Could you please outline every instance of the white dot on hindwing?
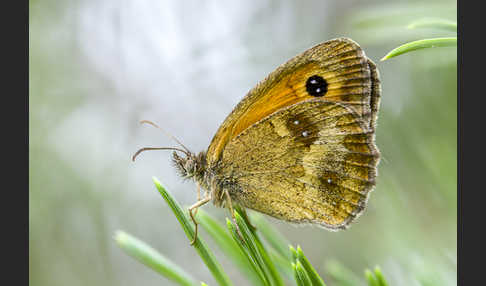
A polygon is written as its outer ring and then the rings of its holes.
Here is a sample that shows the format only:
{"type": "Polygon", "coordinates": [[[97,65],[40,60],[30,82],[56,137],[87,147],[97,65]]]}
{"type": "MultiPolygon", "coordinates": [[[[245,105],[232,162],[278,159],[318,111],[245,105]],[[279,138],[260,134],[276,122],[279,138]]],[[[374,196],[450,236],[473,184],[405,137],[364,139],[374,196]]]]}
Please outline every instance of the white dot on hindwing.
{"type": "Polygon", "coordinates": [[[307,137],[309,134],[309,132],[305,131],[303,131],[302,134],[303,137],[307,137]]]}
{"type": "Polygon", "coordinates": [[[328,181],[327,182],[330,184],[332,181],[330,178],[326,180],[328,181]]]}
{"type": "Polygon", "coordinates": [[[300,122],[297,120],[296,119],[293,123],[296,125],[298,125],[300,122]]]}

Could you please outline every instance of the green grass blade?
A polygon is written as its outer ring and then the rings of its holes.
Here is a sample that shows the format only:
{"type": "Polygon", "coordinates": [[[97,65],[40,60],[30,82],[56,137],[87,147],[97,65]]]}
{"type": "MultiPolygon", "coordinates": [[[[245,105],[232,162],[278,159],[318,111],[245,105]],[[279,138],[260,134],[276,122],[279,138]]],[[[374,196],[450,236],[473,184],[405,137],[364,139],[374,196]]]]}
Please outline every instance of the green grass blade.
{"type": "Polygon", "coordinates": [[[289,244],[289,248],[291,255],[291,259],[292,263],[296,263],[298,258],[298,255],[296,250],[290,245],[289,244]]]}
{"type": "MultiPolygon", "coordinates": [[[[236,210],[235,213],[235,218],[243,239],[244,245],[248,251],[249,254],[264,274],[266,282],[270,285],[272,285],[268,271],[261,253],[258,248],[257,243],[253,234],[249,228],[244,220],[236,210]]],[[[237,235],[236,237],[237,241],[241,241],[241,238],[237,235]]]]}
{"type": "Polygon", "coordinates": [[[265,248],[258,236],[254,233],[255,238],[257,245],[258,251],[260,252],[265,264],[267,270],[273,280],[273,285],[284,285],[283,280],[279,272],[278,272],[273,260],[270,258],[270,254],[269,253],[265,248]]]}
{"type": "MultiPolygon", "coordinates": [[[[282,236],[279,232],[266,221],[262,215],[258,214],[251,215],[252,222],[254,222],[257,229],[262,235],[265,240],[269,243],[271,247],[277,251],[280,255],[286,259],[290,259],[290,253],[288,247],[289,243],[287,239],[282,236]]],[[[290,263],[289,266],[290,268],[290,263]]]]}
{"type": "MultiPolygon", "coordinates": [[[[245,224],[248,228],[256,242],[257,247],[260,252],[265,264],[267,272],[272,279],[273,285],[284,285],[283,280],[281,276],[277,270],[277,268],[274,263],[274,260],[271,259],[269,252],[265,248],[257,232],[259,228],[254,226],[249,220],[249,218],[245,209],[237,205],[235,209],[241,216],[245,224]]],[[[283,256],[282,259],[289,260],[283,256]]],[[[274,232],[279,235],[276,231],[274,232]]],[[[263,230],[265,229],[260,229],[263,230]]]]}
{"type": "Polygon", "coordinates": [[[438,19],[425,18],[414,21],[407,26],[408,29],[427,28],[441,29],[453,32],[457,32],[457,24],[456,22],[444,19],[438,19]]]}
{"type": "MultiPolygon", "coordinates": [[[[200,256],[212,274],[219,285],[232,285],[232,284],[227,275],[223,270],[221,266],[217,261],[212,253],[207,247],[198,234],[194,247],[197,252],[200,256]]],[[[192,240],[194,236],[194,227],[187,217],[178,203],[165,189],[157,179],[153,176],[153,180],[159,192],[167,203],[173,212],[180,223],[189,240],[192,240]]]]}
{"type": "Polygon", "coordinates": [[[191,276],[178,266],[166,258],[161,254],[144,242],[122,231],[117,231],[114,238],[120,248],[126,252],[126,253],[152,269],[168,279],[181,285],[197,285],[198,283],[191,276]]]}
{"type": "Polygon", "coordinates": [[[284,285],[282,279],[268,253],[264,247],[255,230],[248,225],[252,225],[246,220],[248,220],[247,216],[242,217],[239,212],[235,210],[235,218],[238,225],[241,231],[243,236],[248,243],[250,250],[256,259],[259,264],[265,272],[266,276],[271,278],[272,284],[270,285],[284,285]]]}
{"type": "Polygon", "coordinates": [[[293,271],[294,269],[294,274],[297,285],[302,286],[311,286],[313,285],[306,271],[300,261],[295,262],[297,263],[292,263],[293,271]]]}
{"type": "Polygon", "coordinates": [[[247,226],[252,232],[253,233],[255,233],[256,229],[256,227],[250,222],[249,217],[247,213],[245,208],[241,207],[240,205],[236,205],[234,208],[240,215],[243,219],[245,222],[247,226]]]}
{"type": "Polygon", "coordinates": [[[400,46],[396,48],[391,51],[380,60],[384,61],[393,57],[406,53],[417,50],[426,48],[441,47],[448,47],[457,46],[457,37],[446,37],[442,38],[438,38],[426,39],[410,42],[400,46]]]}
{"type": "Polygon", "coordinates": [[[245,254],[245,256],[252,267],[254,271],[258,276],[262,285],[270,285],[269,279],[268,278],[265,274],[263,269],[257,262],[253,255],[250,251],[245,241],[241,241],[241,239],[238,234],[236,228],[229,219],[226,219],[227,222],[227,226],[234,240],[240,248],[245,254]]]}
{"type": "Polygon", "coordinates": [[[379,286],[388,286],[388,284],[385,279],[382,273],[380,268],[377,266],[376,265],[374,273],[377,281],[378,281],[379,286]]]}
{"type": "Polygon", "coordinates": [[[196,218],[202,227],[206,230],[223,252],[238,268],[253,285],[264,285],[259,276],[255,271],[253,266],[243,249],[233,239],[231,235],[226,232],[223,226],[222,226],[204,210],[199,209],[196,218]]]}
{"type": "Polygon", "coordinates": [[[378,281],[375,278],[372,272],[368,269],[366,269],[364,274],[369,286],[380,286],[378,281]]]}
{"type": "Polygon", "coordinates": [[[275,265],[273,261],[270,257],[270,255],[261,242],[258,237],[256,237],[257,245],[258,249],[262,256],[264,260],[266,268],[267,268],[269,273],[273,280],[273,285],[285,285],[282,278],[275,265]]]}
{"type": "Polygon", "coordinates": [[[312,285],[319,286],[325,286],[325,284],[323,280],[308,260],[304,254],[300,246],[297,246],[297,261],[300,262],[306,271],[312,283],[312,285]]]}

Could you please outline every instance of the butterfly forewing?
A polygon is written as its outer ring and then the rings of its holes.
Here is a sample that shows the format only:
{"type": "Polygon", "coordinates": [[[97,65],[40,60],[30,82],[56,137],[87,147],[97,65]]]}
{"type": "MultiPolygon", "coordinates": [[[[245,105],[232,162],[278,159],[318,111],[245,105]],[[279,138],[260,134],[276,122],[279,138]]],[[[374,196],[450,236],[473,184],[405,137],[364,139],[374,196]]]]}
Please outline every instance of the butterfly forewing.
{"type": "Polygon", "coordinates": [[[354,41],[344,38],[339,38],[322,43],[298,55],[279,67],[253,88],[240,102],[219,128],[210,145],[207,152],[207,162],[210,167],[217,163],[228,142],[261,119],[281,109],[297,103],[313,99],[343,103],[347,105],[357,114],[362,117],[366,127],[374,126],[374,120],[377,110],[371,110],[372,94],[375,98],[379,98],[379,91],[373,94],[373,87],[379,86],[378,78],[374,65],[365,55],[361,48],[354,41]]]}
{"type": "Polygon", "coordinates": [[[293,222],[305,222],[316,223],[331,229],[345,228],[363,209],[369,192],[374,185],[379,154],[374,143],[374,133],[368,128],[369,124],[355,110],[343,104],[317,99],[313,99],[294,104],[278,111],[252,125],[228,142],[217,165],[211,171],[215,176],[215,181],[229,191],[234,202],[244,206],[278,218],[293,222]]]}

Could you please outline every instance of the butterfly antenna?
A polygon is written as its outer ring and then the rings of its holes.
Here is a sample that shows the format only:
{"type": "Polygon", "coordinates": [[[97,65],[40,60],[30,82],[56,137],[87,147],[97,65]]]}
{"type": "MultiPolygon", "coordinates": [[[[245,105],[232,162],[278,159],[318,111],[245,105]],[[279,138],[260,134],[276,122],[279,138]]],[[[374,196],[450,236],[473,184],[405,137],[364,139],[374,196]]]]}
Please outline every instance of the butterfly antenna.
{"type": "Polygon", "coordinates": [[[191,153],[189,149],[182,144],[178,139],[163,129],[153,122],[148,120],[144,120],[140,121],[140,124],[145,124],[143,123],[149,124],[157,128],[162,131],[165,135],[172,139],[176,142],[183,148],[185,149],[185,152],[186,154],[191,153]]]}
{"type": "Polygon", "coordinates": [[[173,150],[182,152],[187,155],[189,155],[188,151],[182,149],[170,147],[146,147],[139,149],[132,157],[132,161],[135,161],[136,157],[141,153],[145,151],[154,150],[173,150]]]}

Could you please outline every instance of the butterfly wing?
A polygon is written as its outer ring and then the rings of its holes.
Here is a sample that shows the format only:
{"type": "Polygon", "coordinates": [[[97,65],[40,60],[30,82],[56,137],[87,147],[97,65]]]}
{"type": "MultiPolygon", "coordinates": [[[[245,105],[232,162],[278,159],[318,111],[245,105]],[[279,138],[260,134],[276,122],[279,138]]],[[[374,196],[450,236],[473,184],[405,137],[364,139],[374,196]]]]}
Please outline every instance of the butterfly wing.
{"type": "Polygon", "coordinates": [[[330,229],[344,228],[363,211],[369,193],[375,183],[376,169],[379,159],[379,154],[374,142],[374,132],[367,127],[368,123],[354,110],[344,104],[314,99],[291,105],[274,113],[246,129],[228,143],[222,153],[221,159],[212,171],[218,187],[229,191],[232,200],[241,205],[283,220],[301,223],[306,222],[319,224],[330,229]]]}
{"type": "Polygon", "coordinates": [[[279,67],[253,88],[239,103],[221,125],[208,148],[206,160],[209,167],[217,164],[227,144],[240,133],[261,119],[285,107],[311,99],[345,103],[357,114],[362,117],[365,124],[369,129],[374,129],[379,101],[380,87],[376,67],[366,56],[358,44],[348,38],[339,38],[322,43],[298,55],[279,67]],[[315,93],[316,89],[312,90],[310,79],[315,76],[320,77],[324,82],[325,92],[319,92],[315,93]]]}

